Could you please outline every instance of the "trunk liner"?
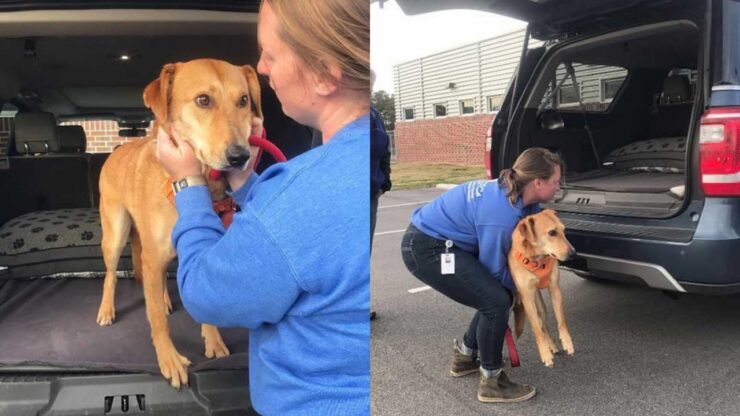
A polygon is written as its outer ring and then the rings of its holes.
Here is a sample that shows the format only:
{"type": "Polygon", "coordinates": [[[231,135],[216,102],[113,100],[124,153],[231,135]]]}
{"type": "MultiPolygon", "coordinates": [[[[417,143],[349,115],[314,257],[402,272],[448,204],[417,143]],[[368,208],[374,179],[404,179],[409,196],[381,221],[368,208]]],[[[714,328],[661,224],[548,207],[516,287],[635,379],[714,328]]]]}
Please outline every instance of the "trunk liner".
{"type": "Polygon", "coordinates": [[[617,192],[654,193],[668,192],[673,187],[685,184],[685,174],[621,171],[600,171],[603,175],[591,173],[585,178],[579,179],[579,177],[568,180],[564,188],[571,186],[589,188],[594,191],[617,192]]]}
{"type": "MultiPolygon", "coordinates": [[[[103,370],[138,371],[159,374],[156,356],[150,335],[150,327],[146,318],[142,285],[132,279],[119,280],[116,289],[116,320],[112,326],[100,327],[96,321],[103,283],[101,279],[39,279],[35,280],[0,280],[0,365],[47,365],[63,367],[80,367],[103,370]]],[[[173,341],[178,351],[192,361],[191,370],[247,368],[248,330],[240,328],[220,329],[223,338],[232,355],[219,359],[205,359],[203,342],[200,335],[200,327],[184,309],[180,300],[175,279],[170,279],[168,285],[173,305],[173,311],[168,320],[173,341]]]]}

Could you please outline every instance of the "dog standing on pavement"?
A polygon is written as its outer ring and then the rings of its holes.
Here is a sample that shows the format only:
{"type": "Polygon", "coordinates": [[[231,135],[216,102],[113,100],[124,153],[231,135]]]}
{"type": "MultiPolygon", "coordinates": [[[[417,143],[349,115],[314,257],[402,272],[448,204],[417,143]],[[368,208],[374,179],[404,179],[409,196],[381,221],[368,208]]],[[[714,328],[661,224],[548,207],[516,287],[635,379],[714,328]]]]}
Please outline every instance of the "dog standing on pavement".
{"type": "Polygon", "coordinates": [[[574,255],[575,251],[566,238],[564,232],[565,228],[553,210],[545,210],[539,213],[525,217],[517,225],[512,235],[512,247],[508,256],[508,266],[517,289],[517,295],[514,302],[515,332],[518,338],[523,331],[525,314],[530,322],[542,362],[548,367],[553,366],[553,354],[560,350],[551,335],[547,326],[547,315],[543,298],[540,290],[548,287],[558,326],[558,330],[563,347],[570,356],[574,354],[573,343],[565,320],[561,290],[559,284],[559,261],[565,261],[574,255]]]}
{"type": "MultiPolygon", "coordinates": [[[[165,65],[158,78],[145,87],[143,95],[145,105],[153,111],[156,121],[149,137],[128,143],[115,150],[105,162],[100,175],[100,211],[103,236],[102,248],[106,269],[102,299],[97,318],[98,325],[111,325],[115,318],[114,296],[117,278],[116,271],[121,253],[130,234],[135,278],[143,283],[147,317],[151,327],[151,335],[161,372],[176,389],[188,382],[187,367],[191,361],[178,353],[170,336],[167,317],[172,307],[166,284],[166,270],[176,255],[170,236],[177,219],[177,210],[167,195],[172,180],[156,160],[154,139],[159,129],[177,133],[193,147],[205,170],[245,169],[250,160],[248,140],[251,133],[253,116],[262,118],[259,84],[255,70],[249,65],[240,67],[218,60],[201,59],[192,61],[165,65]]],[[[215,326],[203,324],[201,333],[205,343],[205,354],[207,358],[227,356],[229,352],[215,326]]],[[[209,180],[208,184],[212,199],[216,201],[225,196],[224,180],[209,180]]]]}

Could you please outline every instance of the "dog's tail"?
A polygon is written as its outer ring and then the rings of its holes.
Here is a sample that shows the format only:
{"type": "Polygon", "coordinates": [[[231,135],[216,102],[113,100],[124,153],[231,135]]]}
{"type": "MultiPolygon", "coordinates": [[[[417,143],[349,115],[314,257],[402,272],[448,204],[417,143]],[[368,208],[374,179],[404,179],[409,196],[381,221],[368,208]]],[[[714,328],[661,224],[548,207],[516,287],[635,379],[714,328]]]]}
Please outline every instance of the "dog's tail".
{"type": "Polygon", "coordinates": [[[513,310],[514,314],[515,332],[517,338],[519,338],[523,332],[524,327],[525,315],[522,302],[520,297],[516,294],[514,301],[513,310]]]}

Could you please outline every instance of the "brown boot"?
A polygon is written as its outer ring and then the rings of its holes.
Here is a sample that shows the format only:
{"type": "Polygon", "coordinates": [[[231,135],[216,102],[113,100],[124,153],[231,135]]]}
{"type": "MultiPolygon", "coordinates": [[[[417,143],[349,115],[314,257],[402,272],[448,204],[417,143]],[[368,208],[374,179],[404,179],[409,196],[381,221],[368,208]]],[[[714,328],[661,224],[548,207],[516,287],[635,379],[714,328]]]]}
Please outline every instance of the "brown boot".
{"type": "Polygon", "coordinates": [[[523,384],[518,384],[510,381],[502,369],[497,376],[489,377],[482,370],[478,390],[478,400],[482,402],[491,403],[504,403],[519,402],[527,400],[533,397],[536,393],[534,386],[523,384]]]}
{"type": "Polygon", "coordinates": [[[460,377],[474,373],[479,371],[479,364],[477,360],[477,355],[474,351],[472,355],[467,355],[462,352],[456,339],[453,342],[453,361],[451,365],[450,372],[451,376],[456,377],[460,377]]]}

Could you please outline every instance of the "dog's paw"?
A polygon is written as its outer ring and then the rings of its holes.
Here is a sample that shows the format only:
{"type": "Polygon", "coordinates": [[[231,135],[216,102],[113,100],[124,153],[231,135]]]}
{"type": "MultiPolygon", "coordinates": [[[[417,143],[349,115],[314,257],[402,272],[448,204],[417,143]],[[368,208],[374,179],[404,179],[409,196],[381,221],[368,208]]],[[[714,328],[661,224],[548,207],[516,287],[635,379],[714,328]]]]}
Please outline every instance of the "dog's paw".
{"type": "Polygon", "coordinates": [[[572,356],[574,353],[574,348],[573,343],[569,335],[567,336],[562,336],[561,339],[562,344],[564,349],[567,353],[568,355],[572,356]]]}
{"type": "Polygon", "coordinates": [[[97,323],[101,326],[106,326],[110,325],[114,322],[115,318],[115,308],[111,305],[101,305],[97,317],[97,323]]]}
{"type": "Polygon", "coordinates": [[[208,358],[221,358],[229,355],[230,353],[223,340],[218,330],[215,326],[204,324],[201,330],[201,335],[205,345],[205,356],[208,358]]]}
{"type": "Polygon", "coordinates": [[[173,347],[169,350],[157,354],[160,370],[165,379],[169,380],[172,387],[179,390],[182,385],[188,385],[188,376],[187,367],[191,365],[191,362],[185,357],[181,355],[173,347]]]}
{"type": "Polygon", "coordinates": [[[225,345],[222,339],[220,337],[214,341],[205,340],[205,356],[208,358],[219,358],[224,357],[230,355],[230,351],[228,349],[225,345]]]}
{"type": "Polygon", "coordinates": [[[540,351],[541,360],[546,367],[552,367],[553,365],[553,356],[552,352],[549,351],[549,349],[545,349],[544,351],[540,351]]]}

